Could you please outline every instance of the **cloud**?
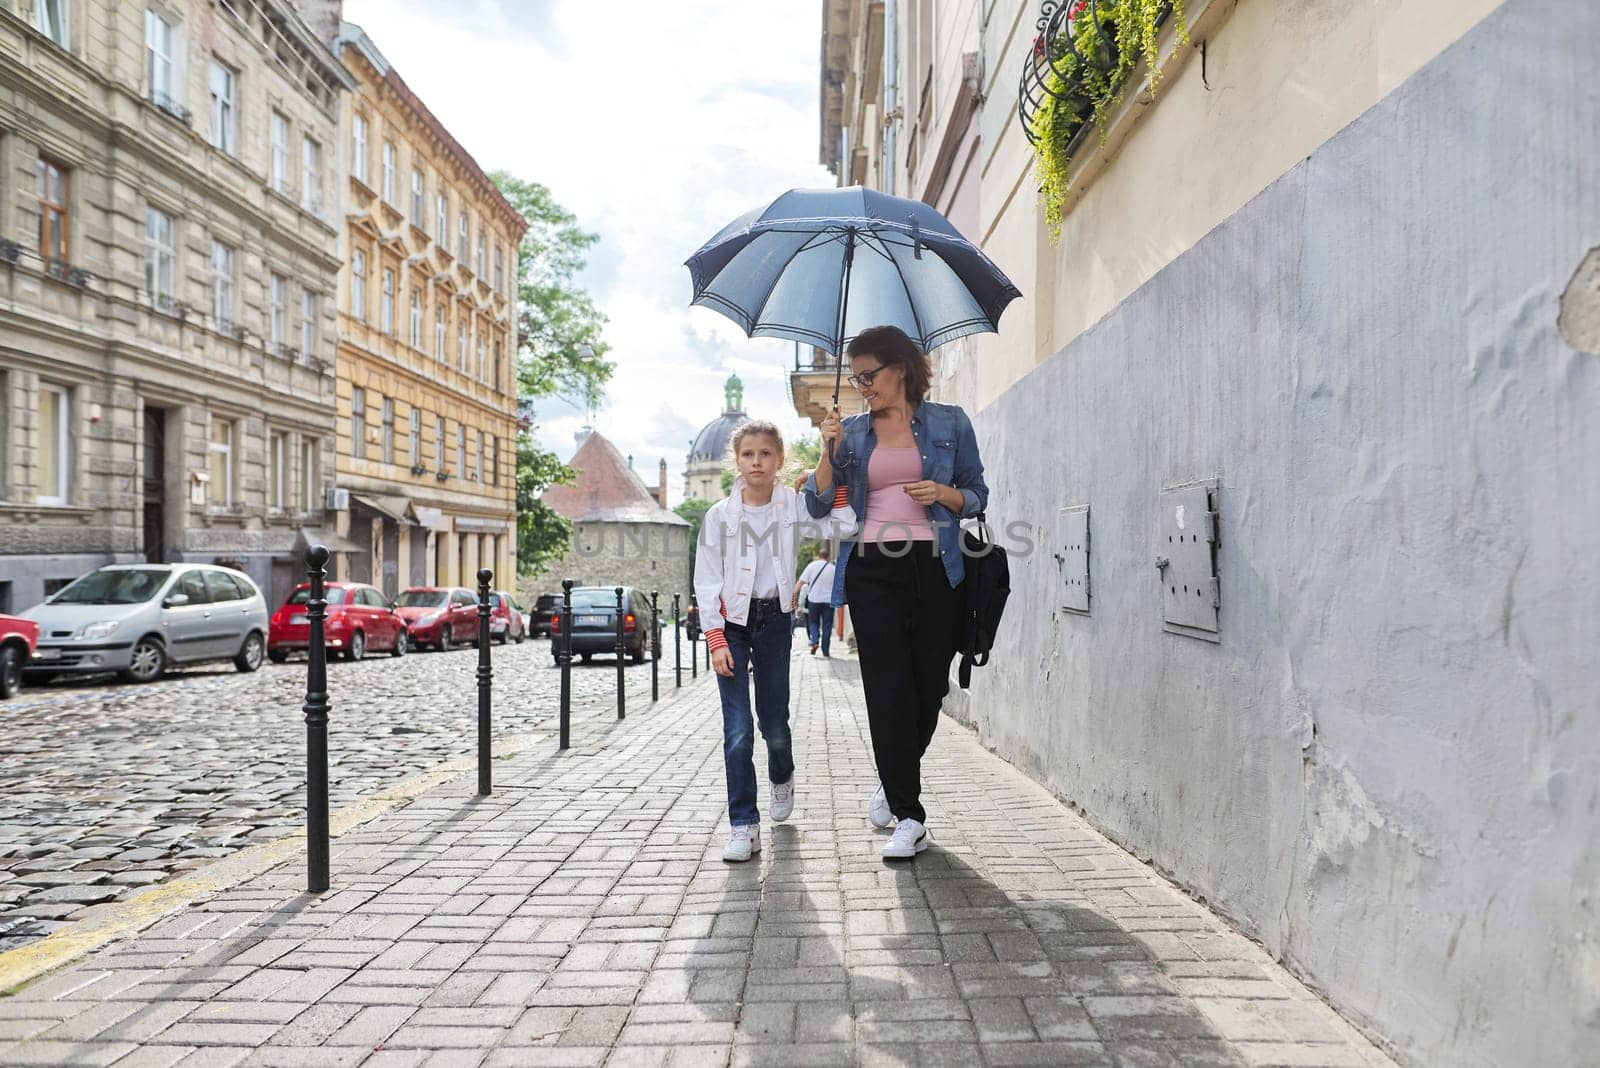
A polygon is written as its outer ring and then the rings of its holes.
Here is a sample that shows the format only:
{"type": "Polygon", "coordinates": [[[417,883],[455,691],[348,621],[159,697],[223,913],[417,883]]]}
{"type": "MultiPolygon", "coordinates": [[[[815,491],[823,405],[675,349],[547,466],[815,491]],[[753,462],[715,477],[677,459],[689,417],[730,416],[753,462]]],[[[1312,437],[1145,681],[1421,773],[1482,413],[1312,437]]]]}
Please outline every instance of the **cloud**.
{"type": "MultiPolygon", "coordinates": [[[[667,458],[672,499],[681,498],[688,439],[723,409],[723,381],[736,371],[745,384],[746,410],[797,434],[810,426],[795,416],[787,385],[794,347],[786,342],[746,339],[733,324],[710,310],[689,307],[690,283],[683,261],[727,221],[795,186],[832,186],[833,178],[815,161],[818,132],[817,67],[818,5],[710,0],[594,2],[590,0],[470,0],[449,6],[421,0],[346,0],[344,17],[361,24],[404,78],[481,165],[541,182],[600,239],[581,278],[609,319],[607,335],[617,367],[595,425],[652,480],[658,458],[667,458]]],[[[586,415],[554,399],[536,408],[541,441],[566,458],[586,415]]]]}

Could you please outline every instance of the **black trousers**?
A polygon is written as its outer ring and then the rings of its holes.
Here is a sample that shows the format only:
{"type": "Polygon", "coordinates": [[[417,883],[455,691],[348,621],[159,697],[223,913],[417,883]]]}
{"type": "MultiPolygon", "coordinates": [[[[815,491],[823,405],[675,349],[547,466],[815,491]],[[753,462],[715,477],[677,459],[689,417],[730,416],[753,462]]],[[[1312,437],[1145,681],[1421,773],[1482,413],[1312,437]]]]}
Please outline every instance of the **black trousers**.
{"type": "Polygon", "coordinates": [[[934,736],[943,700],[949,690],[949,669],[957,648],[963,590],[952,589],[933,542],[861,544],[845,566],[845,594],[853,622],[876,765],[892,813],[899,819],[926,820],[920,798],[922,757],[934,736]]]}

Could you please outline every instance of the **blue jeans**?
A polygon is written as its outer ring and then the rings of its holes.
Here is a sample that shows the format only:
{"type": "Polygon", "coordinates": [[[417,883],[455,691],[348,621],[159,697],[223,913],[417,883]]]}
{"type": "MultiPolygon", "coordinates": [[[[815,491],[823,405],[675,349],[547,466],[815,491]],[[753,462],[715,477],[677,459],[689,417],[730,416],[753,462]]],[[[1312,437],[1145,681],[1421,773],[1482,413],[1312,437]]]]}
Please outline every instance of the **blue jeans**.
{"type": "Polygon", "coordinates": [[[731,826],[758,825],[757,788],[753,757],[754,739],[750,693],[750,675],[754,673],[755,713],[767,749],[769,782],[784,784],[793,778],[794,766],[789,718],[789,670],[792,635],[791,614],[782,611],[777,599],[752,600],[746,625],[728,622],[723,629],[733,663],[733,677],[717,676],[723,709],[724,749],[731,826]]]}
{"type": "Polygon", "coordinates": [[[807,626],[809,642],[814,647],[818,646],[820,637],[821,650],[825,656],[829,655],[833,616],[833,605],[807,601],[807,626]]]}

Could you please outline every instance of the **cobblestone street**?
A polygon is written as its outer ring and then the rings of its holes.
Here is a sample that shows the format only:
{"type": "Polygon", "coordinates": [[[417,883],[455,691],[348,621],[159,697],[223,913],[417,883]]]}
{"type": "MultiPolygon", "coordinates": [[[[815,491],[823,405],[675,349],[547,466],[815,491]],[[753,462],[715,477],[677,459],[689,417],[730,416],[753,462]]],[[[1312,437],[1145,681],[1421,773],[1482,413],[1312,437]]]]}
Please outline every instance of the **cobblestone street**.
{"type": "Polygon", "coordinates": [[[1263,952],[1105,838],[947,719],[928,754],[925,800],[937,845],[911,864],[887,865],[861,811],[874,779],[855,662],[799,657],[794,689],[798,808],[791,823],[766,826],[765,852],[746,866],[720,860],[726,825],[718,700],[706,678],[622,723],[596,713],[584,719],[567,754],[538,745],[507,760],[491,798],[476,799],[463,775],[334,840],[331,892],[307,896],[301,857],[243,881],[0,1000],[0,1063],[87,1065],[933,1065],[1389,1065],[1387,1059],[1263,952]]]}
{"type": "MultiPolygon", "coordinates": [[[[31,688],[0,706],[0,952],[40,937],[79,912],[304,826],[305,661],[298,659],[242,675],[227,665],[182,671],[147,686],[75,681],[31,688]]],[[[475,752],[477,651],[469,646],[446,654],[374,655],[358,663],[329,663],[331,803],[336,808],[444,761],[475,752]]],[[[523,734],[557,715],[560,679],[548,640],[493,646],[495,731],[498,738],[523,734]]],[[[575,719],[614,716],[616,661],[602,657],[572,668],[575,719]]],[[[649,701],[649,663],[627,666],[630,703],[649,701]]],[[[662,687],[672,689],[672,633],[663,642],[662,687]]]]}

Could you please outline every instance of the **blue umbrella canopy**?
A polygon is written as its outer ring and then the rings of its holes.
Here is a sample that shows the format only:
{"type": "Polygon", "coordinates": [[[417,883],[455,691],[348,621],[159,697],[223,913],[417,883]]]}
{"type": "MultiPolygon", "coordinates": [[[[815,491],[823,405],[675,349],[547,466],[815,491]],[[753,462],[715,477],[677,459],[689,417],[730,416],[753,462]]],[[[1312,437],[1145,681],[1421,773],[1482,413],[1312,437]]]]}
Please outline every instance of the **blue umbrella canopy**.
{"type": "Polygon", "coordinates": [[[734,320],[748,336],[789,338],[841,355],[848,340],[870,326],[888,324],[900,328],[925,351],[971,333],[996,331],[1002,311],[1021,293],[989,259],[930,205],[859,187],[792,191],[728,224],[687,261],[693,283],[693,304],[709,307],[734,320]]]}

